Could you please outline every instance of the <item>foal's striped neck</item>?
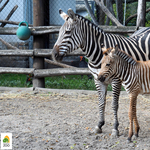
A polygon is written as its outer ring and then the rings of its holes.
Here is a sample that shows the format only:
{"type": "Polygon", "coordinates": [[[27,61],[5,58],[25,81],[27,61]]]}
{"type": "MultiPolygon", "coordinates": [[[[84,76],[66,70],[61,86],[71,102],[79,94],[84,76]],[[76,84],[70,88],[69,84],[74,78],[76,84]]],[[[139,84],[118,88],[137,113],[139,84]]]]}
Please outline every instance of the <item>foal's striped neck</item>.
{"type": "Polygon", "coordinates": [[[132,65],[138,64],[137,63],[137,61],[132,57],[127,54],[123,51],[119,50],[117,50],[116,52],[116,56],[117,55],[122,59],[128,63],[132,65]]]}

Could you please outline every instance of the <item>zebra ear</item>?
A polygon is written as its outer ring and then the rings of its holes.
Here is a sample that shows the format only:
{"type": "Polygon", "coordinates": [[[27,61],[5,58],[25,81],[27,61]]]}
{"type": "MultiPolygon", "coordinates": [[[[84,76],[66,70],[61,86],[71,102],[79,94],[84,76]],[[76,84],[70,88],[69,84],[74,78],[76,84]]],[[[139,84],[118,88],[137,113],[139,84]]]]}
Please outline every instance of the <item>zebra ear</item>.
{"type": "Polygon", "coordinates": [[[69,16],[60,9],[59,8],[59,13],[63,20],[64,18],[65,22],[66,20],[69,16]]]}
{"type": "Polygon", "coordinates": [[[118,49],[118,45],[116,45],[115,48],[112,48],[110,54],[111,57],[114,58],[115,58],[116,54],[116,52],[118,49]]]}
{"type": "Polygon", "coordinates": [[[111,55],[112,57],[115,56],[119,48],[118,49],[118,45],[114,45],[116,46],[111,50],[111,55]]]}
{"type": "Polygon", "coordinates": [[[67,12],[70,18],[73,19],[74,22],[76,19],[75,14],[71,8],[69,8],[67,12]]]}

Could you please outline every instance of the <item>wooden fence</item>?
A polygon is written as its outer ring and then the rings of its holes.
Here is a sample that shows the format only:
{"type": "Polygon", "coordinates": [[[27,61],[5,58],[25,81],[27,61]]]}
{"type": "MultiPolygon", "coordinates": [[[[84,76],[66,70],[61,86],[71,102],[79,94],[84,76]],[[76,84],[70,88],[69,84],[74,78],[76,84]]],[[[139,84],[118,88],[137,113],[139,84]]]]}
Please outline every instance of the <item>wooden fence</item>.
{"type": "MultiPolygon", "coordinates": [[[[125,26],[121,27],[115,26],[98,26],[106,32],[109,33],[116,33],[121,34],[126,33],[126,34],[135,32],[136,28],[136,26],[125,26]]],[[[45,34],[58,33],[60,28],[60,26],[41,26],[39,27],[29,27],[31,31],[31,35],[40,35],[45,34]]],[[[17,32],[18,27],[6,27],[4,28],[0,27],[0,34],[3,35],[16,35],[16,30],[17,32]]],[[[144,27],[139,27],[139,29],[143,28],[144,27]]]]}
{"type": "MultiPolygon", "coordinates": [[[[68,68],[50,69],[46,69],[28,68],[22,68],[0,67],[0,71],[1,75],[3,73],[22,74],[32,74],[34,77],[34,79],[38,79],[46,77],[54,76],[67,75],[75,75],[73,74],[80,75],[86,75],[90,74],[88,68],[68,68]]],[[[20,56],[33,57],[33,59],[39,57],[37,58],[47,57],[51,56],[52,52],[52,50],[50,49],[43,49],[25,50],[20,50],[16,49],[18,50],[0,50],[0,56],[20,56]]],[[[58,33],[60,28],[60,26],[50,26],[46,27],[30,27],[31,31],[32,36],[36,35],[45,34],[58,33]]],[[[107,26],[100,26],[105,32],[110,33],[117,33],[122,34],[127,33],[133,33],[136,29],[136,27],[125,27],[107,26]]],[[[0,26],[0,35],[15,35],[16,33],[17,28],[15,27],[9,27],[1,28],[0,26]]],[[[76,51],[75,53],[69,54],[67,55],[74,55],[78,56],[85,55],[80,51],[76,51]]],[[[39,86],[33,82],[33,89],[39,86]]]]}
{"type": "MultiPolygon", "coordinates": [[[[85,68],[74,68],[76,67],[70,68],[49,69],[45,69],[27,68],[23,68],[5,67],[0,67],[0,71],[1,75],[3,73],[22,74],[34,74],[32,75],[36,78],[48,77],[52,76],[69,75],[75,74],[79,75],[86,74],[90,74],[89,70],[85,68]]],[[[37,50],[0,50],[0,56],[20,56],[33,57],[34,60],[34,57],[46,57],[51,56],[52,52],[52,50],[50,49],[39,49],[37,50]]],[[[70,56],[73,55],[73,56],[84,55],[81,51],[78,52],[69,54],[70,56]]]]}
{"type": "MultiPolygon", "coordinates": [[[[90,73],[88,69],[89,68],[74,68],[76,67],[70,68],[63,68],[45,69],[27,68],[23,68],[5,67],[0,67],[0,74],[8,73],[15,74],[32,74],[34,78],[38,78],[36,79],[43,78],[53,76],[70,75],[89,75],[90,73]]],[[[33,50],[0,50],[0,56],[20,56],[33,57],[34,60],[34,57],[50,57],[52,53],[52,50],[50,49],[37,49],[33,50]]],[[[67,54],[71,56],[85,55],[81,52],[81,51],[76,51],[75,53],[67,54]]],[[[37,85],[34,85],[33,83],[33,87],[36,88],[37,85]]]]}

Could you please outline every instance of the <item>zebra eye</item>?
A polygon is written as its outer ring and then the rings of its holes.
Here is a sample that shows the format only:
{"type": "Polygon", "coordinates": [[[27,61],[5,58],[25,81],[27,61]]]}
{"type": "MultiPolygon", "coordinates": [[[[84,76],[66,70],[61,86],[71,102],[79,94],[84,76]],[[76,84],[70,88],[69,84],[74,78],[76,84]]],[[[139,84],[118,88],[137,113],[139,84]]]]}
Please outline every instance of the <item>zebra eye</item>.
{"type": "Polygon", "coordinates": [[[110,64],[106,64],[106,66],[110,66],[110,64]]]}

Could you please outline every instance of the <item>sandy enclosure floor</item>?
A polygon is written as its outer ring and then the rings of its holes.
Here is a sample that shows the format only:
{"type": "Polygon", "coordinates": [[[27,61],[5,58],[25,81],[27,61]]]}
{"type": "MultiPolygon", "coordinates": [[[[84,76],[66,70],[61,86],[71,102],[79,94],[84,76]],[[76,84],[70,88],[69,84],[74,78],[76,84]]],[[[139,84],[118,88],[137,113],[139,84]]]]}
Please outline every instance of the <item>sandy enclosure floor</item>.
{"type": "Polygon", "coordinates": [[[130,150],[134,149],[139,150],[149,150],[150,148],[150,96],[145,96],[141,95],[138,97],[137,112],[140,127],[141,127],[138,139],[133,139],[131,143],[127,143],[128,129],[129,123],[128,114],[129,100],[128,96],[125,91],[121,93],[119,105],[119,132],[120,130],[119,137],[115,138],[111,138],[111,133],[113,126],[113,112],[111,106],[112,97],[112,93],[108,92],[106,105],[105,116],[105,124],[102,129],[103,129],[103,133],[99,134],[94,133],[95,126],[97,125],[99,116],[98,99],[97,92],[91,91],[65,90],[37,90],[33,92],[31,89],[22,89],[12,88],[6,89],[0,88],[0,133],[8,132],[12,133],[13,137],[13,150],[72,150],[70,149],[78,150],[82,150],[86,149],[93,150],[99,149],[98,150],[110,149],[119,150],[130,150]]]}

